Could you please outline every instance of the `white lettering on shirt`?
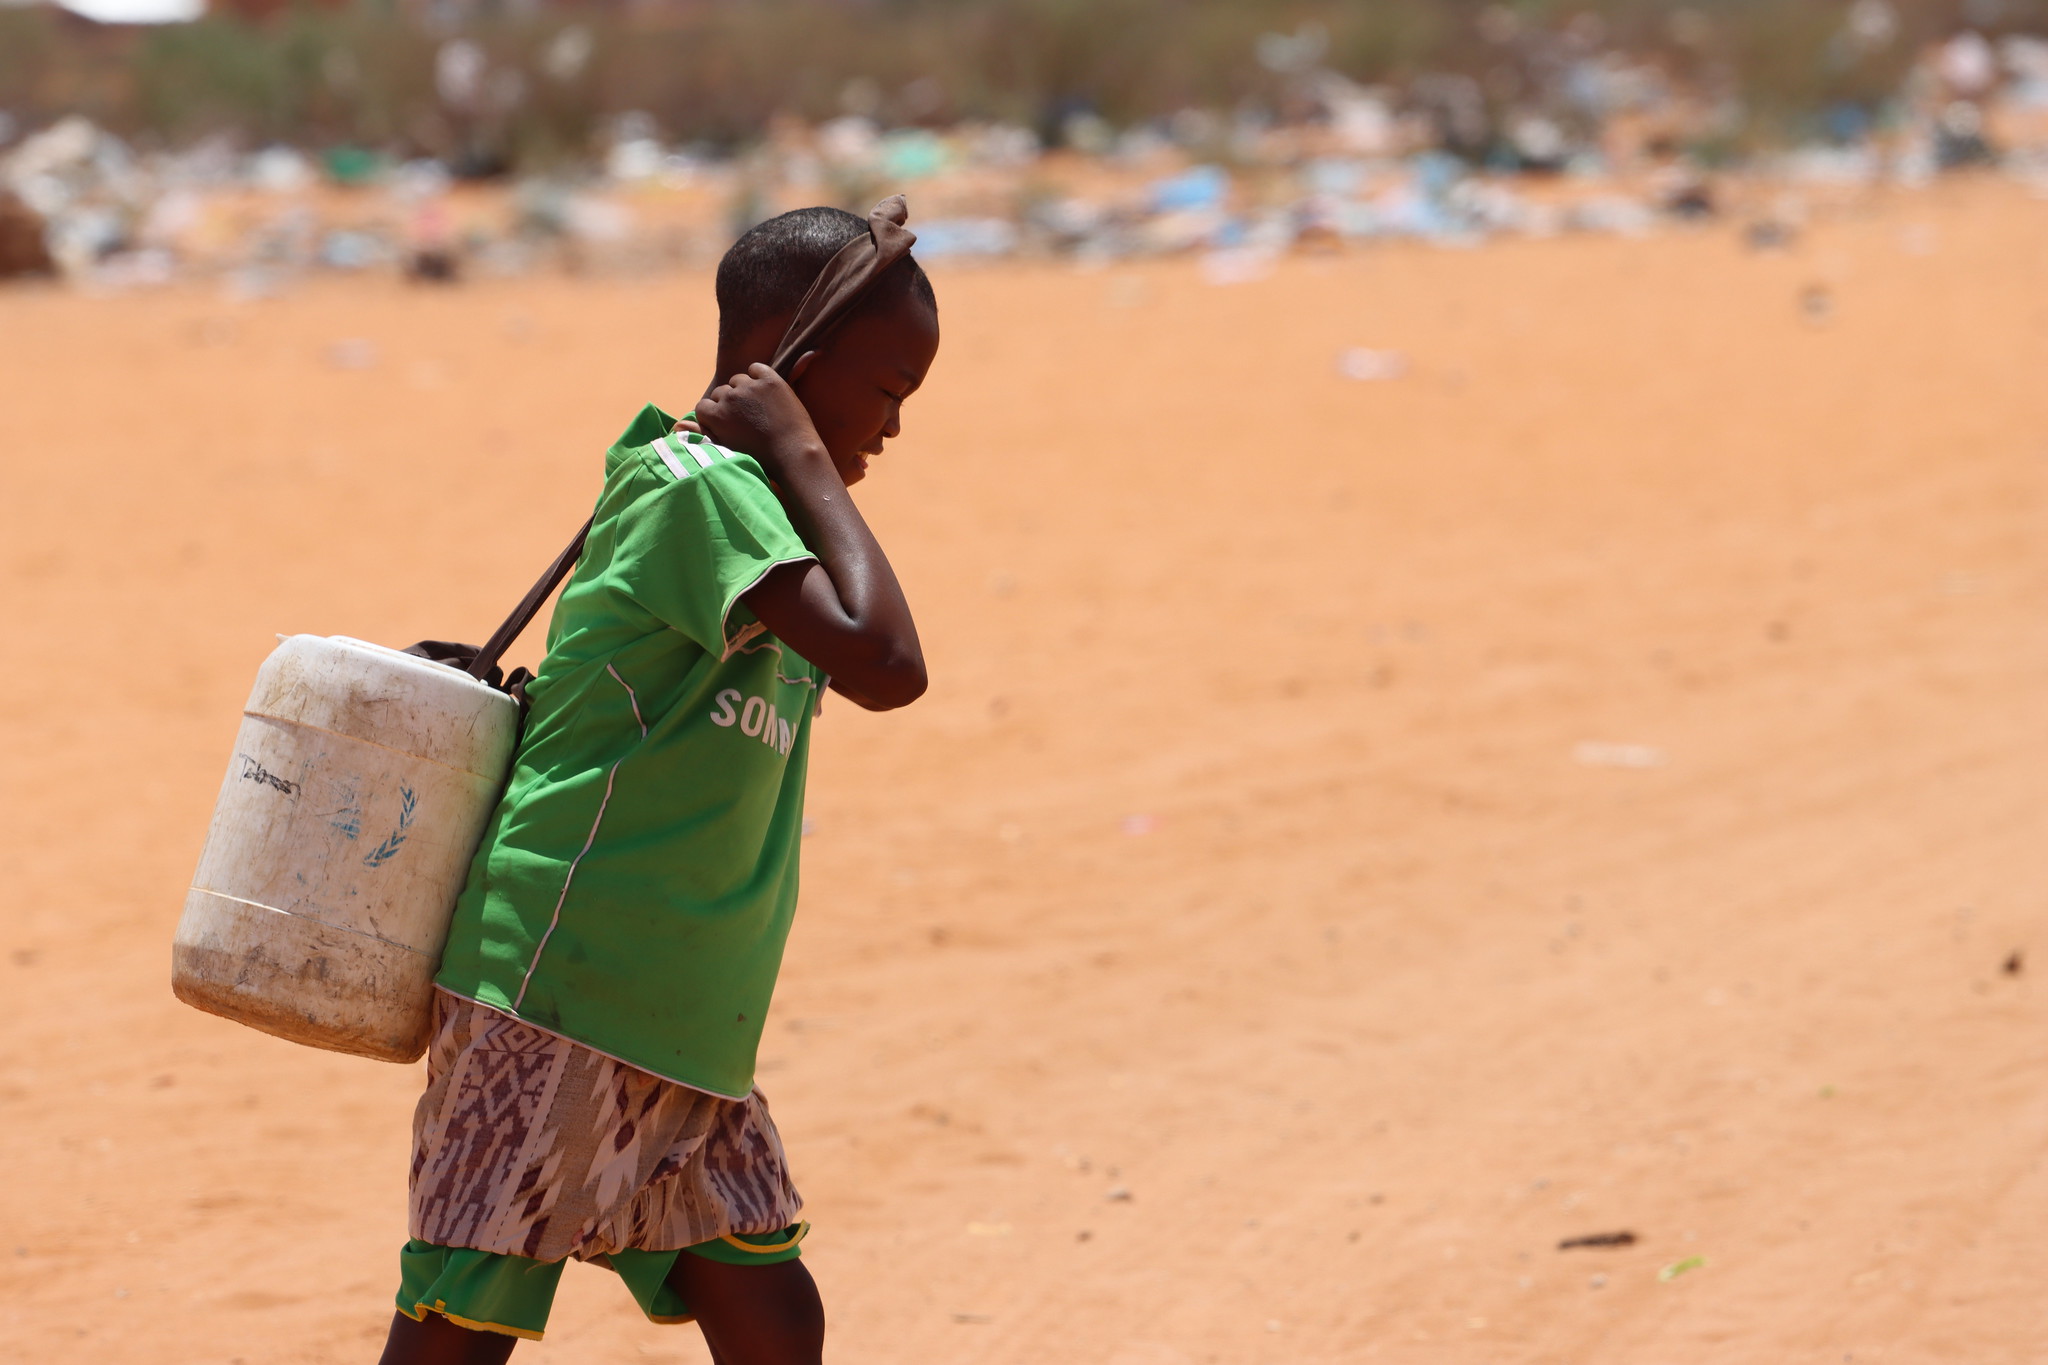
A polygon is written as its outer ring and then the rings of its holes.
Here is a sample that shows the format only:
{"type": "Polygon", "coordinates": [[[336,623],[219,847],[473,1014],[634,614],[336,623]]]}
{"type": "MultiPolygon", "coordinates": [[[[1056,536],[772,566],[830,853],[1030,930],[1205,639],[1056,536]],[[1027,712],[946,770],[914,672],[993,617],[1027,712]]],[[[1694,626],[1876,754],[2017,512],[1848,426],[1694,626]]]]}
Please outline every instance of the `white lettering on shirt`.
{"type": "Polygon", "coordinates": [[[791,752],[796,730],[791,721],[778,715],[769,701],[761,696],[745,696],[744,703],[736,707],[743,695],[738,689],[724,689],[716,694],[717,707],[708,714],[713,724],[729,728],[736,724],[742,733],[755,738],[785,757],[791,752]]]}
{"type": "Polygon", "coordinates": [[[712,712],[711,719],[714,724],[724,727],[731,727],[737,719],[733,704],[741,699],[742,693],[737,689],[725,689],[716,694],[718,709],[712,712]]]}

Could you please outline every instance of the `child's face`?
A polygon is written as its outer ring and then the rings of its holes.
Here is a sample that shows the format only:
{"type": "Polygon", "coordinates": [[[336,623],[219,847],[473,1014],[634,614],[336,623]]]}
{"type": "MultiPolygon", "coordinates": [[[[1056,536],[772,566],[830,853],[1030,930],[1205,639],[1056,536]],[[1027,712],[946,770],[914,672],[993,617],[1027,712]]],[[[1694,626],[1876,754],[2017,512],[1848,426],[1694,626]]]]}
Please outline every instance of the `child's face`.
{"type": "Polygon", "coordinates": [[[885,441],[901,433],[901,406],[922,383],[936,355],[940,338],[935,312],[905,288],[888,301],[860,311],[830,333],[809,365],[797,376],[794,386],[844,483],[850,486],[865,476],[869,459],[881,453],[885,441]]]}

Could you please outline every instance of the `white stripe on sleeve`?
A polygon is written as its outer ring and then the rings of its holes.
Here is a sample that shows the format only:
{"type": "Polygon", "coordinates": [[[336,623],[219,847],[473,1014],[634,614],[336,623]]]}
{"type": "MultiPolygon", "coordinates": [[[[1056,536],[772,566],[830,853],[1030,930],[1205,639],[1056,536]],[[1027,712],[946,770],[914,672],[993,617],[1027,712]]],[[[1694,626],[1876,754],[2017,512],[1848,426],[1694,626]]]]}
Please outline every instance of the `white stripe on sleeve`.
{"type": "Polygon", "coordinates": [[[665,435],[653,443],[653,448],[678,480],[687,479],[691,471],[679,461],[669,445],[673,436],[665,435]]]}

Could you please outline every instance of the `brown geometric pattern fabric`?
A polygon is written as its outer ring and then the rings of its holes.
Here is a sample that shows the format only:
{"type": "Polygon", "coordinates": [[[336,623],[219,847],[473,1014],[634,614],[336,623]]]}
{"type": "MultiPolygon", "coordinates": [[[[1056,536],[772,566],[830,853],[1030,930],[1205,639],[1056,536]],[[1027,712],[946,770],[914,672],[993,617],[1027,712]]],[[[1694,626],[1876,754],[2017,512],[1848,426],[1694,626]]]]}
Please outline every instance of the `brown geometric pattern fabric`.
{"type": "Polygon", "coordinates": [[[566,1256],[587,1260],[621,1249],[672,1250],[731,1234],[776,1232],[797,1222],[802,1203],[787,1174],[786,1159],[764,1097],[757,1088],[746,1100],[728,1100],[666,1081],[492,1009],[439,990],[435,991],[436,1033],[427,1055],[427,1088],[415,1111],[409,1219],[413,1239],[553,1262],[566,1256]]]}

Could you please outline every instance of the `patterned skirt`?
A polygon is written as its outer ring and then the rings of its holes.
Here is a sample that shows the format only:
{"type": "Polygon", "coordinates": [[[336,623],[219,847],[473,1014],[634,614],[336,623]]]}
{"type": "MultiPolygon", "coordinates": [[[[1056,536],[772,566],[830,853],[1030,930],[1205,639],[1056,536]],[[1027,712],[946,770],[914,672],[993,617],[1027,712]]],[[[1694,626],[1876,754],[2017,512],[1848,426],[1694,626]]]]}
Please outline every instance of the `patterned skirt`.
{"type": "Polygon", "coordinates": [[[419,1241],[551,1261],[569,1257],[585,1261],[619,1250],[669,1251],[730,1235],[770,1233],[795,1224],[801,1207],[765,1098],[757,1088],[744,1101],[721,1098],[651,1075],[495,1010],[436,990],[436,1033],[427,1055],[427,1088],[415,1111],[409,1214],[410,1235],[419,1241]]]}

